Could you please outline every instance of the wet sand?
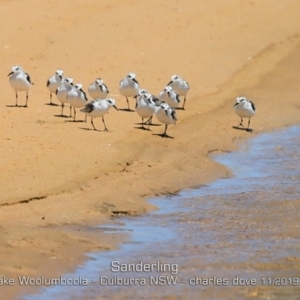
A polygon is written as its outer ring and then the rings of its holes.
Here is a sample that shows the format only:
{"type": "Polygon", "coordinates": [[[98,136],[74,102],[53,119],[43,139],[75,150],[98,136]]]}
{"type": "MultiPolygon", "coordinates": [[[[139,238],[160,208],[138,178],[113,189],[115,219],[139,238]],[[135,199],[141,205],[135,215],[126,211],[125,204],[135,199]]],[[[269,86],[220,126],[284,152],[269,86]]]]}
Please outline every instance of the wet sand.
{"type": "Polygon", "coordinates": [[[300,189],[297,183],[300,177],[299,168],[300,125],[269,133],[262,134],[240,145],[238,150],[228,154],[214,155],[214,159],[232,170],[233,174],[230,178],[216,180],[211,184],[199,188],[182,190],[177,196],[157,197],[149,201],[160,209],[139,217],[121,217],[120,223],[97,227],[104,233],[130,233],[130,239],[121,245],[120,249],[89,254],[89,260],[79,266],[70,274],[64,274],[63,278],[85,278],[88,284],[79,286],[55,286],[41,288],[35,295],[27,295],[21,300],[82,299],[216,299],[222,300],[237,299],[241,300],[262,299],[298,299],[300,291],[299,236],[299,223],[300,189]]]}
{"type": "MultiPolygon", "coordinates": [[[[187,1],[168,2],[154,1],[101,1],[77,1],[71,5],[65,2],[51,1],[40,1],[38,7],[33,0],[21,4],[17,1],[1,1],[0,8],[3,13],[1,24],[3,44],[0,50],[3,62],[1,125],[3,129],[0,134],[1,160],[1,240],[0,275],[14,278],[19,275],[42,276],[54,276],[71,269],[85,258],[83,252],[98,249],[112,249],[126,236],[118,234],[109,237],[87,229],[92,225],[110,221],[111,216],[123,214],[139,214],[154,208],[144,199],[156,194],[173,193],[185,187],[197,186],[228,175],[228,170],[210,159],[207,154],[216,151],[227,151],[237,148],[233,141],[265,131],[299,122],[298,80],[300,73],[298,3],[293,1],[275,1],[262,3],[258,1],[205,1],[197,4],[187,1]],[[61,108],[46,105],[49,100],[46,82],[57,67],[86,87],[97,77],[104,78],[119,108],[127,107],[125,99],[119,95],[118,82],[128,71],[135,71],[142,86],[157,94],[169,80],[171,75],[177,73],[189,81],[191,87],[185,111],[178,111],[178,123],[168,130],[175,139],[163,139],[156,135],[162,132],[162,126],[153,127],[150,133],[135,128],[140,120],[136,113],[110,111],[105,121],[111,133],[93,132],[89,123],[71,122],[58,116],[61,108]],[[29,93],[29,109],[9,107],[15,103],[14,93],[5,76],[15,64],[21,65],[30,75],[34,84],[29,93]],[[254,130],[252,134],[231,128],[239,122],[232,109],[235,97],[243,93],[255,102],[259,110],[251,125],[254,130]]],[[[8,298],[34,287],[18,287],[3,287],[8,298]]],[[[24,93],[19,94],[20,105],[25,99],[24,93]]],[[[95,120],[96,127],[102,128],[101,120],[95,120]]]]}

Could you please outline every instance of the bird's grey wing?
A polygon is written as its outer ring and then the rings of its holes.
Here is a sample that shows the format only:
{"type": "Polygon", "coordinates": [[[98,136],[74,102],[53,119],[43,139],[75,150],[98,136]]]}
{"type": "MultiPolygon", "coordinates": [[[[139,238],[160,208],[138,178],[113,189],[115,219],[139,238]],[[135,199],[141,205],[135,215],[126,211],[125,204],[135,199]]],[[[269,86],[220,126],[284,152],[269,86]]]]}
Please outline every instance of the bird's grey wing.
{"type": "Polygon", "coordinates": [[[32,84],[30,77],[28,73],[25,73],[26,78],[29,83],[32,84]]]}
{"type": "Polygon", "coordinates": [[[256,109],[254,103],[251,101],[250,102],[251,106],[254,112],[256,109]]]}
{"type": "Polygon", "coordinates": [[[171,115],[172,119],[176,121],[177,119],[176,111],[173,109],[171,111],[171,115]]]}

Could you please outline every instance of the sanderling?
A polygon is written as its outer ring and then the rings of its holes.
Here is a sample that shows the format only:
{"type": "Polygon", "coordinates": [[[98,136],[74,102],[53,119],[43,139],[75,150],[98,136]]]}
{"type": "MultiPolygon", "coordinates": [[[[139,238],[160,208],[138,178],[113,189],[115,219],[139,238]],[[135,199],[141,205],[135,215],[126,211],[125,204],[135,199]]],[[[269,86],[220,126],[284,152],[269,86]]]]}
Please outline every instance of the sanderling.
{"type": "Polygon", "coordinates": [[[176,114],[175,109],[171,108],[167,103],[161,103],[161,105],[156,109],[155,114],[155,115],[157,118],[161,123],[165,124],[165,130],[163,134],[160,136],[165,137],[169,137],[166,132],[169,124],[176,124],[177,118],[176,114]]]}
{"type": "Polygon", "coordinates": [[[233,107],[235,112],[241,119],[239,126],[243,126],[243,118],[249,118],[247,131],[250,131],[249,127],[250,125],[250,118],[254,116],[256,109],[254,103],[243,96],[241,96],[236,98],[236,102],[233,107]]]}
{"type": "Polygon", "coordinates": [[[107,87],[104,83],[102,79],[101,78],[97,78],[88,88],[88,92],[90,96],[94,99],[99,99],[99,98],[103,99],[106,98],[109,92],[108,88],[107,87]]]}
{"type": "Polygon", "coordinates": [[[47,82],[47,86],[50,92],[50,100],[49,105],[55,105],[52,102],[52,93],[55,93],[57,89],[61,84],[63,79],[63,71],[61,70],[56,70],[53,76],[49,78],[47,82]]]}
{"type": "Polygon", "coordinates": [[[184,100],[182,108],[184,110],[186,99],[186,95],[190,88],[188,82],[183,79],[178,75],[174,75],[172,76],[171,77],[171,81],[168,83],[179,96],[184,96],[184,100]]]}
{"type": "Polygon", "coordinates": [[[127,110],[130,111],[129,100],[128,102],[128,97],[132,97],[136,96],[139,92],[139,84],[137,80],[136,79],[136,75],[133,73],[128,73],[125,78],[120,81],[119,86],[119,90],[122,95],[126,97],[128,108],[127,110]]]}
{"type": "MultiPolygon", "coordinates": [[[[73,119],[74,123],[76,119],[76,108],[80,108],[85,106],[86,105],[88,100],[86,96],[86,94],[82,89],[82,84],[78,83],[73,86],[75,87],[68,91],[67,96],[67,100],[74,110],[74,121],[73,119]]],[[[86,117],[85,120],[86,122],[86,117]]]]}
{"type": "Polygon", "coordinates": [[[105,125],[104,116],[109,110],[112,106],[113,107],[117,110],[119,109],[115,106],[115,100],[110,98],[105,98],[107,99],[97,99],[92,101],[85,105],[86,106],[82,109],[80,111],[91,117],[91,123],[95,131],[96,129],[93,123],[93,118],[100,117],[102,117],[102,120],[105,128],[104,129],[105,132],[109,131],[105,125]]]}
{"type": "Polygon", "coordinates": [[[139,91],[137,95],[132,98],[135,98],[137,100],[140,95],[144,94],[149,93],[151,94],[152,98],[151,98],[154,103],[158,106],[159,106],[161,102],[160,101],[158,97],[156,95],[152,94],[146,89],[139,89],[139,91]]]}
{"type": "MultiPolygon", "coordinates": [[[[135,96],[132,98],[135,98],[137,100],[139,96],[142,96],[140,95],[150,93],[151,95],[151,102],[152,102],[158,107],[161,103],[161,102],[157,96],[153,94],[151,94],[148,90],[144,89],[139,89],[139,93],[135,96]]],[[[152,124],[152,121],[153,115],[144,123],[147,124],[152,124]]],[[[136,104],[137,106],[137,103],[136,104]]]]}
{"type": "Polygon", "coordinates": [[[149,126],[153,115],[157,108],[156,104],[155,103],[152,99],[153,96],[149,93],[148,92],[143,90],[137,97],[136,111],[138,114],[142,119],[142,129],[146,129],[144,126],[144,124],[149,124],[148,125],[148,129],[149,131],[149,126]],[[148,120],[144,123],[144,118],[148,118],[148,120]]]}
{"type": "Polygon", "coordinates": [[[178,107],[178,106],[180,102],[179,95],[175,92],[171,86],[167,85],[164,89],[159,95],[159,100],[162,102],[166,102],[170,107],[174,108],[178,107]]]}
{"type": "Polygon", "coordinates": [[[7,75],[11,77],[10,78],[9,80],[12,87],[15,90],[16,94],[16,102],[15,106],[18,106],[18,91],[26,91],[26,103],[23,107],[27,107],[28,97],[28,91],[33,83],[32,83],[29,75],[25,72],[23,70],[20,66],[13,66],[12,68],[12,72],[11,72],[7,75]]]}
{"type": "MultiPolygon", "coordinates": [[[[63,79],[63,80],[60,85],[57,89],[56,91],[56,95],[58,99],[61,103],[62,108],[61,115],[62,117],[63,115],[63,111],[65,103],[68,103],[67,98],[67,94],[73,87],[73,78],[68,77],[68,78],[63,79]]],[[[70,107],[70,117],[72,116],[71,105],[70,107]]]]}

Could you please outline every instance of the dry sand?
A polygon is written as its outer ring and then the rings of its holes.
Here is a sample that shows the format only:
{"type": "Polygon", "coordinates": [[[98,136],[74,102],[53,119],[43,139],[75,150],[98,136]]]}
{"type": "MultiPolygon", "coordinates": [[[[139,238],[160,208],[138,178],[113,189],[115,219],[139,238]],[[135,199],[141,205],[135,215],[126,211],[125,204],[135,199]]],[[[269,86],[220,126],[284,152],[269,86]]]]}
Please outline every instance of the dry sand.
{"type": "MultiPolygon", "coordinates": [[[[200,185],[228,175],[228,170],[209,159],[208,154],[213,151],[227,151],[235,149],[235,139],[251,137],[260,132],[299,122],[300,34],[299,1],[244,1],[240,0],[212,1],[156,1],[78,0],[74,2],[50,0],[33,1],[1,0],[0,4],[1,18],[1,38],[0,53],[2,60],[1,108],[0,112],[1,128],[0,233],[0,275],[15,277],[19,275],[38,276],[57,276],[77,265],[84,257],[83,252],[116,247],[123,237],[119,235],[109,237],[100,235],[96,230],[91,230],[92,225],[110,221],[112,216],[120,213],[139,214],[153,208],[143,199],[157,194],[172,193],[184,188],[200,185]],[[140,119],[136,113],[112,110],[106,117],[106,123],[111,132],[94,132],[90,123],[71,123],[68,119],[56,117],[60,114],[60,106],[48,106],[49,98],[46,81],[58,67],[63,69],[66,75],[83,84],[85,89],[97,77],[103,78],[120,108],[126,108],[126,100],[118,93],[118,81],[131,71],[136,73],[141,86],[156,94],[162,90],[173,74],[179,74],[191,83],[185,111],[178,111],[178,123],[167,131],[175,139],[164,139],[157,135],[163,131],[163,126],[152,127],[152,133],[137,129],[140,119]],[[16,64],[21,65],[30,75],[34,84],[29,93],[29,109],[9,107],[15,103],[15,96],[6,76],[16,64]],[[252,121],[253,133],[232,129],[239,122],[232,109],[236,96],[242,94],[253,100],[257,107],[257,114],[252,121]]],[[[33,288],[16,286],[2,288],[10,299],[33,288]]],[[[101,119],[95,119],[96,128],[102,128],[101,119]]],[[[19,103],[25,102],[25,94],[20,92],[19,103]]]]}

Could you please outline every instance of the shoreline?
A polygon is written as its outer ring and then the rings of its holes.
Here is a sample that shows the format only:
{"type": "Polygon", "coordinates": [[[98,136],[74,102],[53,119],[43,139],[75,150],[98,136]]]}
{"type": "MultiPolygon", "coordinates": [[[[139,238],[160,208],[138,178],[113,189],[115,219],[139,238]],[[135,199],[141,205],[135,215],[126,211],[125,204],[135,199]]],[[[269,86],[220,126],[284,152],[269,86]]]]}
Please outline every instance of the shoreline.
{"type": "MultiPolygon", "coordinates": [[[[210,159],[208,154],[216,151],[225,152],[234,150],[238,147],[236,140],[242,140],[264,132],[296,124],[300,119],[290,111],[286,114],[282,114],[277,126],[268,126],[271,121],[269,117],[262,119],[258,115],[253,118],[253,127],[258,129],[252,134],[242,131],[231,129],[228,123],[236,119],[230,110],[232,100],[225,100],[220,106],[205,114],[205,126],[210,127],[209,120],[212,124],[217,120],[225,126],[224,130],[229,136],[224,143],[224,135],[213,141],[214,147],[208,139],[204,147],[200,145],[194,149],[192,157],[187,157],[191,153],[186,153],[183,163],[178,160],[178,153],[169,153],[168,158],[163,154],[159,160],[163,159],[173,163],[176,167],[171,173],[168,179],[159,186],[156,182],[157,175],[165,174],[166,170],[165,165],[151,172],[139,166],[140,159],[134,161],[117,171],[108,174],[81,185],[80,189],[62,194],[49,196],[44,199],[27,203],[1,207],[3,213],[2,228],[10,223],[15,213],[15,208],[22,206],[22,212],[18,211],[19,230],[23,221],[34,214],[37,218],[26,223],[37,231],[30,236],[25,224],[18,236],[25,234],[26,238],[17,240],[21,249],[23,244],[36,245],[27,250],[31,251],[38,246],[40,258],[37,256],[24,267],[6,268],[5,273],[11,278],[18,276],[45,277],[50,278],[58,276],[72,270],[87,259],[84,254],[91,251],[108,250],[115,248],[128,238],[117,234],[105,235],[98,231],[96,225],[113,222],[123,222],[117,217],[125,215],[141,214],[156,208],[147,203],[147,198],[159,195],[176,193],[180,190],[210,183],[218,178],[230,176],[229,170],[210,159]],[[102,192],[102,199],[109,195],[111,187],[131,184],[132,190],[128,193],[135,200],[120,201],[120,199],[112,199],[100,202],[92,199],[97,191],[98,181],[105,180],[102,178],[113,178],[113,183],[107,184],[102,192]],[[129,173],[133,173],[135,178],[142,176],[147,178],[148,186],[139,188],[139,181],[126,176],[129,173]],[[63,207],[66,212],[70,208],[71,214],[65,216],[65,218],[54,216],[63,207]],[[194,164],[189,161],[199,157],[199,149],[201,149],[201,168],[194,164]],[[82,197],[86,197],[84,205],[82,201],[82,197]],[[74,216],[74,209],[78,212],[74,216]],[[72,252],[72,257],[67,256],[72,252]],[[230,119],[226,123],[225,118],[230,119]],[[228,117],[229,112],[232,116],[228,117]],[[47,211],[45,215],[45,206],[47,211]]],[[[271,73],[279,73],[275,70],[290,60],[295,61],[294,57],[300,44],[297,39],[296,45],[292,51],[279,62],[271,73]]],[[[31,286],[21,287],[14,286],[14,292],[10,291],[11,297],[30,292],[36,292],[38,287],[31,286]]],[[[186,119],[180,125],[182,132],[193,123],[193,117],[191,121],[186,119]]],[[[218,93],[223,94],[225,99],[232,91],[225,90],[223,86],[218,93]]],[[[185,143],[176,138],[181,147],[185,148],[185,143]]],[[[264,107],[270,102],[258,105],[261,111],[264,107]]],[[[241,76],[237,73],[233,78],[233,82],[241,76]]],[[[249,87],[254,93],[259,86],[255,88],[249,87]]],[[[212,98],[214,94],[203,97],[212,98]]],[[[249,72],[242,68],[241,72],[249,72]]],[[[234,84],[229,79],[229,85],[234,84]]],[[[281,74],[278,79],[283,80],[281,74]]],[[[260,56],[264,59],[264,53],[260,56]]],[[[227,82],[223,85],[227,88],[227,82]]],[[[8,287],[2,287],[6,291],[8,287]]],[[[152,160],[147,162],[153,164],[152,160]]],[[[298,62],[300,67],[300,58],[298,62]]]]}
{"type": "MultiPolygon", "coordinates": [[[[12,65],[19,64],[28,72],[35,84],[29,92],[29,109],[10,107],[14,102],[14,93],[5,77],[3,85],[1,119],[3,129],[0,133],[1,163],[0,200],[1,220],[0,231],[3,238],[0,242],[0,277],[15,278],[23,276],[52,278],[73,270],[86,259],[86,252],[114,249],[130,237],[125,233],[106,235],[96,226],[122,221],[121,216],[143,214],[156,208],[147,202],[149,197],[175,193],[185,188],[197,187],[231,175],[229,170],[210,159],[209,154],[213,152],[228,152],[238,148],[236,141],[264,132],[300,123],[297,78],[300,78],[300,29],[297,19],[298,4],[287,0],[284,5],[276,0],[270,5],[256,1],[201,2],[195,3],[179,0],[175,3],[162,3],[158,0],[125,3],[117,0],[104,0],[100,5],[97,1],[87,2],[80,0],[70,7],[66,2],[41,1],[39,7],[31,0],[25,4],[30,14],[25,14],[17,1],[4,2],[0,7],[5,12],[1,21],[4,44],[0,49],[4,62],[3,68],[8,74],[12,65]],[[51,72],[57,68],[63,69],[66,76],[74,76],[75,82],[83,83],[85,89],[95,77],[103,76],[119,108],[126,107],[126,100],[118,94],[118,80],[130,71],[135,71],[142,86],[157,95],[172,74],[178,73],[190,83],[191,88],[188,94],[185,111],[177,111],[178,121],[177,126],[170,126],[168,132],[175,139],[164,139],[157,136],[163,130],[162,126],[153,126],[152,133],[137,129],[140,118],[134,113],[110,111],[105,122],[112,132],[107,133],[90,131],[90,123],[73,122],[59,117],[60,107],[48,106],[49,96],[45,83],[51,72]],[[257,111],[251,122],[254,134],[231,128],[239,122],[232,108],[237,95],[244,95],[256,103],[257,111]]],[[[3,293],[12,299],[30,292],[36,292],[36,287],[2,286],[3,293]]],[[[96,128],[102,125],[99,118],[95,123],[96,128]]],[[[19,99],[21,105],[25,95],[21,93],[19,99]]]]}

